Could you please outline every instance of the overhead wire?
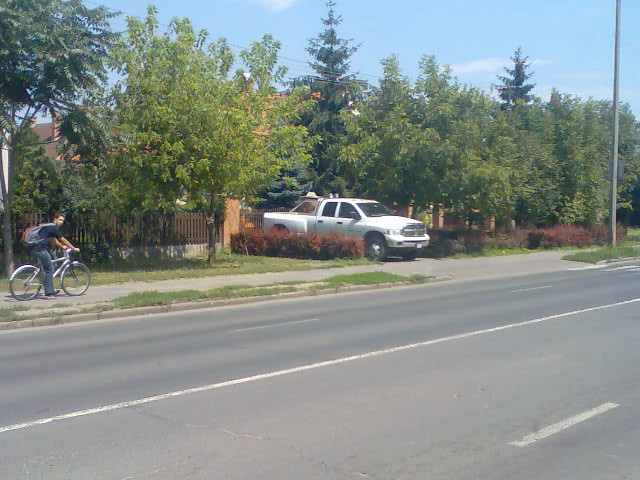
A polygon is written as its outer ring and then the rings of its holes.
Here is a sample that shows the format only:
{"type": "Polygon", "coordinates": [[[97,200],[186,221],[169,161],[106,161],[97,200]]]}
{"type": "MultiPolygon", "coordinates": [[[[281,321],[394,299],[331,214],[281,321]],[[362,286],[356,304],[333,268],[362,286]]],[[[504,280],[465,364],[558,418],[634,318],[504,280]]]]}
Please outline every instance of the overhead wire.
{"type": "MultiPolygon", "coordinates": [[[[296,59],[277,54],[278,61],[289,70],[301,72],[300,76],[290,78],[286,83],[301,77],[316,78],[317,80],[328,84],[349,86],[356,84],[361,85],[362,81],[349,79],[345,76],[338,80],[334,80],[318,76],[318,74],[329,73],[333,73],[328,69],[316,69],[312,67],[309,61],[296,59]],[[284,61],[305,65],[306,69],[300,66],[293,66],[282,61],[284,61]]],[[[124,15],[135,18],[139,20],[144,20],[144,18],[124,11],[119,11],[101,4],[92,0],[84,0],[86,3],[105,8],[106,10],[119,15],[124,15]]],[[[381,76],[357,72],[348,75],[348,77],[367,77],[379,81],[381,80],[381,76]]],[[[227,41],[227,45],[238,51],[248,50],[248,47],[227,41]]],[[[158,25],[168,28],[171,25],[161,22],[157,22],[158,25]]],[[[125,32],[116,32],[120,34],[125,32]]]]}

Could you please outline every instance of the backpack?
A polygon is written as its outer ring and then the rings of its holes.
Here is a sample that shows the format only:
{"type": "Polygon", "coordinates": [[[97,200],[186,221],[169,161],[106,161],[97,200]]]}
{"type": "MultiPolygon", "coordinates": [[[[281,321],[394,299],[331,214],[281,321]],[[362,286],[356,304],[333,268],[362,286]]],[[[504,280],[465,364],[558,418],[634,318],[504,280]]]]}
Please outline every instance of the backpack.
{"type": "Polygon", "coordinates": [[[20,239],[22,243],[26,246],[32,246],[36,244],[41,240],[40,236],[40,232],[43,227],[52,226],[56,225],[53,223],[43,223],[43,224],[31,226],[24,230],[20,239]]]}

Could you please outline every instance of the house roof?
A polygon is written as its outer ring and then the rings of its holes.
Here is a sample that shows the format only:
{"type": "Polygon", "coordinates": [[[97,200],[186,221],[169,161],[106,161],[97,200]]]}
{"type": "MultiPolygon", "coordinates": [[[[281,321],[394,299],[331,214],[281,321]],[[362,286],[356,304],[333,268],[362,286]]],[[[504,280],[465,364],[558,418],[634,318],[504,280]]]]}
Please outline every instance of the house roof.
{"type": "Polygon", "coordinates": [[[58,157],[57,149],[59,141],[59,134],[57,130],[57,125],[54,121],[49,123],[39,123],[32,126],[34,132],[38,135],[40,143],[41,143],[47,155],[54,159],[58,157]]]}

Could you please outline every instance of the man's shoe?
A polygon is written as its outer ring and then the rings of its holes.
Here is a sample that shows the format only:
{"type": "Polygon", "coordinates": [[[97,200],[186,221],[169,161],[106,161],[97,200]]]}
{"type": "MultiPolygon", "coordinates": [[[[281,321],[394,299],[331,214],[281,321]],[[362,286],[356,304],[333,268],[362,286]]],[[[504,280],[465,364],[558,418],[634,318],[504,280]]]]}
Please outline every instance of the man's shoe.
{"type": "Polygon", "coordinates": [[[48,293],[44,295],[46,296],[57,296],[59,294],[60,290],[55,290],[51,293],[48,293]]]}

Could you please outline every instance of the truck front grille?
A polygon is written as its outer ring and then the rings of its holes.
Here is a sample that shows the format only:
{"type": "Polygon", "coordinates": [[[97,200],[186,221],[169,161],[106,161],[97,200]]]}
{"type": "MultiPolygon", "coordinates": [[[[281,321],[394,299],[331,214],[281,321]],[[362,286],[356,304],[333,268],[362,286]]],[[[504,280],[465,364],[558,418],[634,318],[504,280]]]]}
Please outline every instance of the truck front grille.
{"type": "Polygon", "coordinates": [[[420,223],[413,223],[415,224],[410,224],[404,227],[402,231],[403,236],[408,237],[420,237],[425,236],[426,232],[426,228],[424,224],[420,223]]]}

